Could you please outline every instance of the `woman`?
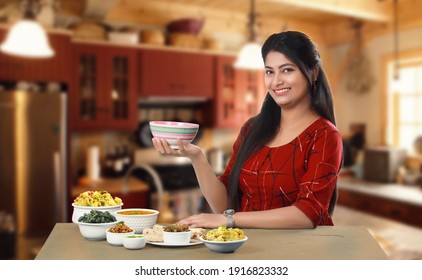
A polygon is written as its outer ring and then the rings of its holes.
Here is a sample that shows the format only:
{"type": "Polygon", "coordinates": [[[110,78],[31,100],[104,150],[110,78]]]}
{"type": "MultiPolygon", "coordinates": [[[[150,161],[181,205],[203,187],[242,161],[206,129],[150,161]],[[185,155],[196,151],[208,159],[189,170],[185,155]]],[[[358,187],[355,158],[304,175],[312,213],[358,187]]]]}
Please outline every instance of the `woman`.
{"type": "Polygon", "coordinates": [[[192,144],[184,145],[179,141],[179,150],[172,150],[164,139],[153,139],[154,148],[162,154],[190,157],[201,189],[214,213],[196,215],[185,218],[179,223],[186,223],[193,227],[201,227],[212,228],[224,225],[246,228],[313,228],[319,225],[334,225],[331,216],[336,200],[336,183],[342,160],[342,140],[335,124],[331,91],[320,61],[319,54],[309,37],[302,33],[293,30],[271,35],[262,46],[262,55],[265,65],[265,82],[267,94],[260,113],[244,124],[234,145],[233,154],[223,175],[216,177],[202,149],[192,144]]]}

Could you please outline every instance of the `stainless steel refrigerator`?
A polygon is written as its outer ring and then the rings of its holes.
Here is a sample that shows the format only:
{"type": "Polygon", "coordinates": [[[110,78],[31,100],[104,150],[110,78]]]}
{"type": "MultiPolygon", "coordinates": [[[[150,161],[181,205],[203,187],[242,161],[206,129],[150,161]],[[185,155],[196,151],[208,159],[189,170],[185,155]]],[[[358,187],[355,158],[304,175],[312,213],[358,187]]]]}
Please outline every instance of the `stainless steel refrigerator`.
{"type": "Polygon", "coordinates": [[[66,177],[66,132],[66,113],[67,93],[62,91],[53,92],[33,92],[18,90],[2,90],[0,94],[0,211],[13,214],[15,219],[16,233],[28,236],[41,236],[49,233],[57,222],[64,222],[67,216],[66,209],[67,202],[66,177]]]}

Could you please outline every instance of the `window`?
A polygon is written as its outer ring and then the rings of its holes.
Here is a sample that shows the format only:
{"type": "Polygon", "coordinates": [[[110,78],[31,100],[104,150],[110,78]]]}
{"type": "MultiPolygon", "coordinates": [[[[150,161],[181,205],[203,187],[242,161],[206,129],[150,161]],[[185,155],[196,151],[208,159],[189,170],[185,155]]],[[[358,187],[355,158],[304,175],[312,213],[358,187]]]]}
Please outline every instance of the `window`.
{"type": "Polygon", "coordinates": [[[406,148],[409,152],[414,152],[414,143],[416,138],[422,135],[422,57],[416,59],[408,60],[401,63],[399,73],[399,79],[394,81],[394,67],[393,62],[388,65],[388,91],[387,140],[388,144],[402,148],[406,148]]]}

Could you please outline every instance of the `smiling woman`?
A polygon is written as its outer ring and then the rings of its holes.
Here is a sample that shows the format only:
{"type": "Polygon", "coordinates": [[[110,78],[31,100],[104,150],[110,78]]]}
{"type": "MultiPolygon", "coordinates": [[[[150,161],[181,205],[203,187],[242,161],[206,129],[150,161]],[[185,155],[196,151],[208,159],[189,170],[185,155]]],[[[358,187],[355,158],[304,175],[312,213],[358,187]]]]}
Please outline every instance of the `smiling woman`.
{"type": "Polygon", "coordinates": [[[201,214],[188,217],[180,221],[194,227],[214,228],[226,224],[231,227],[288,228],[310,228],[322,225],[334,225],[331,217],[336,201],[336,183],[342,160],[342,139],[335,125],[331,92],[319,55],[314,44],[306,34],[295,31],[287,31],[271,35],[262,46],[262,55],[265,66],[265,82],[267,94],[259,114],[249,119],[243,126],[235,143],[232,155],[223,175],[216,177],[206,158],[204,151],[199,147],[190,143],[178,142],[178,149],[173,149],[165,140],[156,136],[153,140],[154,148],[162,154],[187,157],[191,160],[202,191],[215,214],[201,214]]]}

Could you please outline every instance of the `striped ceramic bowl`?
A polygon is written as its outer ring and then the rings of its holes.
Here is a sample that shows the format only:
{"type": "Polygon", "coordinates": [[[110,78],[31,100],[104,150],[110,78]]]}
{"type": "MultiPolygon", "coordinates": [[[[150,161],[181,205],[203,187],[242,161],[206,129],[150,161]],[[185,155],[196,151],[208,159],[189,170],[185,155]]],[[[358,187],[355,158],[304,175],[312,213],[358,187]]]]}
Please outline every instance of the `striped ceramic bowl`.
{"type": "Polygon", "coordinates": [[[172,148],[178,148],[177,142],[178,138],[182,140],[184,144],[190,143],[195,137],[197,133],[199,128],[199,124],[183,122],[165,121],[150,121],[150,126],[151,132],[154,138],[161,138],[166,140],[172,148]]]}

